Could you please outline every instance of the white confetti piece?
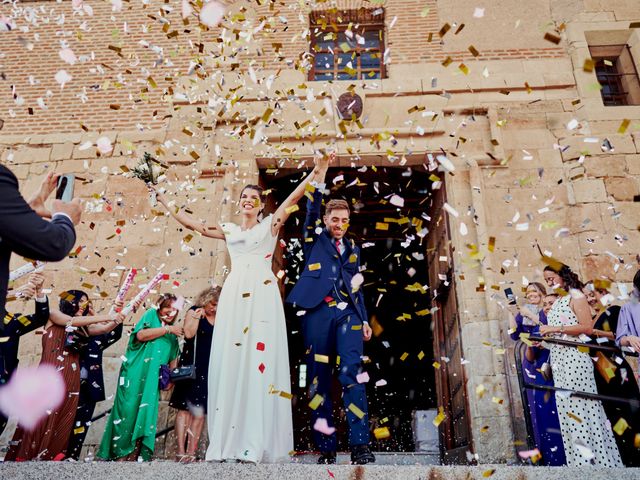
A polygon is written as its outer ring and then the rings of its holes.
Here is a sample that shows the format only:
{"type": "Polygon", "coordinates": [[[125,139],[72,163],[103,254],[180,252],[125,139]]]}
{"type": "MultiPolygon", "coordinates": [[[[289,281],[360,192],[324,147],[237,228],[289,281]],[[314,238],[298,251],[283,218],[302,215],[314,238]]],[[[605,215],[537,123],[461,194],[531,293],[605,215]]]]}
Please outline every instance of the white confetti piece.
{"type": "Polygon", "coordinates": [[[210,1],[203,6],[200,12],[200,22],[208,27],[215,27],[219,24],[223,17],[225,12],[225,7],[216,1],[210,1]]]}
{"type": "Polygon", "coordinates": [[[477,7],[475,7],[473,15],[474,18],[480,18],[484,17],[485,12],[485,8],[477,7]]]}
{"type": "Polygon", "coordinates": [[[458,216],[459,218],[459,214],[456,209],[455,209],[450,205],[446,202],[443,204],[443,208],[451,215],[457,218],[458,216]]]}
{"type": "Polygon", "coordinates": [[[57,83],[61,85],[61,89],[64,88],[64,85],[72,80],[73,77],[67,72],[64,70],[59,70],[55,75],[55,79],[57,83]]]}
{"type": "Polygon", "coordinates": [[[105,136],[98,138],[97,142],[96,143],[98,151],[102,154],[106,154],[111,152],[113,149],[113,147],[109,138],[105,136]]]}
{"type": "Polygon", "coordinates": [[[71,65],[73,65],[77,62],[77,58],[75,54],[72,49],[68,48],[65,48],[61,50],[60,49],[59,54],[60,58],[65,62],[71,65]]]}

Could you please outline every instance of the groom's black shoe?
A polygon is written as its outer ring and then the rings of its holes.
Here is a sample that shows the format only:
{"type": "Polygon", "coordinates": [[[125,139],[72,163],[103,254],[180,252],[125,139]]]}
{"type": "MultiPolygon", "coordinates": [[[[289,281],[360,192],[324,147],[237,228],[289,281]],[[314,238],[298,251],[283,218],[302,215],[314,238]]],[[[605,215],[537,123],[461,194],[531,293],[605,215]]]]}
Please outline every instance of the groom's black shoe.
{"type": "Polygon", "coordinates": [[[375,462],[375,457],[367,445],[358,445],[352,447],[351,458],[351,464],[362,465],[375,462]]]}
{"type": "Polygon", "coordinates": [[[319,458],[317,463],[320,464],[335,464],[336,462],[336,452],[321,452],[321,454],[319,458]]]}

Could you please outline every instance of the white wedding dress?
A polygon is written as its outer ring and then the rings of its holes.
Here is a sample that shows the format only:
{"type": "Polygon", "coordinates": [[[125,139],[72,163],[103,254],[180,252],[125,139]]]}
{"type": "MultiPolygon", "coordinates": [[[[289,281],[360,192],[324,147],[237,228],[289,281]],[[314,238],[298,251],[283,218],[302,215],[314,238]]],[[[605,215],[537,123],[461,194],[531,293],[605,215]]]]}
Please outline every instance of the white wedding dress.
{"type": "Polygon", "coordinates": [[[230,223],[222,224],[232,264],[231,272],[224,283],[218,305],[210,359],[208,386],[208,422],[209,444],[206,456],[207,461],[236,460],[255,462],[288,462],[293,448],[293,438],[290,379],[286,326],[283,305],[277,281],[271,270],[272,256],[278,239],[271,234],[272,215],[245,232],[237,225],[230,223]]]}

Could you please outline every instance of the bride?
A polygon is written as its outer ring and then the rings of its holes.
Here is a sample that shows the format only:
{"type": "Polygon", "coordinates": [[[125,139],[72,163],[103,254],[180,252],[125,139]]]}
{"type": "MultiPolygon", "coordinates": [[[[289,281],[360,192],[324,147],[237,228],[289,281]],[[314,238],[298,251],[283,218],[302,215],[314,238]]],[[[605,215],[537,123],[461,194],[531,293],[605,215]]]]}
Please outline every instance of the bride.
{"type": "Polygon", "coordinates": [[[173,209],[165,196],[156,191],[158,199],[179,223],[207,237],[226,241],[232,263],[231,271],[224,284],[220,296],[210,359],[208,387],[208,421],[209,445],[205,460],[234,460],[250,462],[277,462],[288,461],[293,448],[290,378],[286,326],[283,305],[276,278],[272,271],[272,257],[280,229],[311,183],[321,173],[326,173],[330,158],[324,157],[316,161],[315,167],[276,210],[275,214],[271,214],[260,220],[264,204],[262,187],[247,184],[241,192],[239,204],[242,219],[240,224],[224,223],[217,227],[208,225],[181,211],[173,209]]]}

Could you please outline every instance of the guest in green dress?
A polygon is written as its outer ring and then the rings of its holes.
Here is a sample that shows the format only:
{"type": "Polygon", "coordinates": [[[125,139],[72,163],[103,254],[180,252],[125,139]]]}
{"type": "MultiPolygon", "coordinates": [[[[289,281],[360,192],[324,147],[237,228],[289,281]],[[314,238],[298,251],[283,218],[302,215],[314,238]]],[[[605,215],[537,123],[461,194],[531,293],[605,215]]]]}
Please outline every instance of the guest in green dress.
{"type": "Polygon", "coordinates": [[[177,337],[183,334],[182,327],[174,324],[178,314],[174,304],[177,298],[171,294],[161,296],[156,308],[148,309],[136,325],[130,337],[119,375],[118,385],[112,410],[107,422],[97,457],[110,460],[135,460],[139,455],[146,461],[150,460],[154,451],[159,399],[159,372],[162,364],[169,364],[170,368],[176,367],[179,353],[179,345],[177,337]]]}

